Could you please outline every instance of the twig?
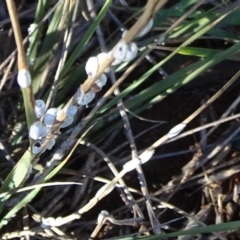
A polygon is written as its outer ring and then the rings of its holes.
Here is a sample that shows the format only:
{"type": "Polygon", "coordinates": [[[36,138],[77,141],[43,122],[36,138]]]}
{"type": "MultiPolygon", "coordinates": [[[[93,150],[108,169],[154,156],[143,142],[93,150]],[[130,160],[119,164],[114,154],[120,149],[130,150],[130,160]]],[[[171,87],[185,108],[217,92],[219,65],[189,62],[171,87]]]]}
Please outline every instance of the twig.
{"type": "Polygon", "coordinates": [[[210,123],[208,123],[202,126],[192,129],[181,134],[176,137],[172,138],[174,139],[170,139],[165,143],[169,143],[180,139],[187,136],[192,135],[192,134],[202,130],[203,129],[210,128],[208,127],[218,126],[223,123],[240,118],[240,113],[227,117],[221,119],[210,123]]]}

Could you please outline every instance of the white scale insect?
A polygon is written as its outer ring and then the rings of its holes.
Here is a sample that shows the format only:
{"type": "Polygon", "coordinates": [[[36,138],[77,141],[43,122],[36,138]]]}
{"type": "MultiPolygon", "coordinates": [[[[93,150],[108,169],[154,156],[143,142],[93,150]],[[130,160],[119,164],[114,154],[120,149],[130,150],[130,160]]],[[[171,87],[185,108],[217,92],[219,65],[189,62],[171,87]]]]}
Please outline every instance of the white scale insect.
{"type": "Polygon", "coordinates": [[[35,114],[37,118],[41,118],[44,114],[46,111],[46,105],[44,101],[40,99],[39,99],[35,101],[35,114]]]}

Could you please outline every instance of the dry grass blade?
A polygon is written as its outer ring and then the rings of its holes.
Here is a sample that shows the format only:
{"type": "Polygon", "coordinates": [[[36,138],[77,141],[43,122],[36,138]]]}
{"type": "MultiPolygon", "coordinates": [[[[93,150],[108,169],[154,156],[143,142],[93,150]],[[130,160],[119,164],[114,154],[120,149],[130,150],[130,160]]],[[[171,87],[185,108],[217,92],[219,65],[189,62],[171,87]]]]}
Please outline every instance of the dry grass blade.
{"type": "MultiPolygon", "coordinates": [[[[13,28],[16,43],[18,52],[18,67],[19,73],[22,71],[26,71],[30,75],[28,71],[28,66],[26,58],[25,50],[24,49],[22,36],[19,23],[17,16],[17,13],[14,1],[10,0],[5,1],[7,4],[10,17],[13,28]]],[[[25,109],[28,127],[29,128],[31,127],[30,126],[36,119],[34,112],[34,106],[35,102],[32,89],[31,80],[30,78],[30,83],[27,83],[27,85],[23,87],[21,87],[23,95],[25,109]]]]}

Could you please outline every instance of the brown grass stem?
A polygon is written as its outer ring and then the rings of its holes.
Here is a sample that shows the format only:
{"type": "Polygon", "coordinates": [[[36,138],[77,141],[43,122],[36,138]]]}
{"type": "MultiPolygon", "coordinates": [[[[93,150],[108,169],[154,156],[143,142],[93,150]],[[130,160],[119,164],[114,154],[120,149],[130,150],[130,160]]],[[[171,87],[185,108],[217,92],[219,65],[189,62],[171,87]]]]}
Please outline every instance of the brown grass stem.
{"type": "Polygon", "coordinates": [[[18,52],[18,69],[20,70],[29,68],[28,67],[25,52],[23,45],[23,41],[21,32],[20,27],[19,21],[17,15],[16,7],[14,1],[12,0],[6,0],[7,5],[11,21],[15,38],[16,43],[18,52]]]}

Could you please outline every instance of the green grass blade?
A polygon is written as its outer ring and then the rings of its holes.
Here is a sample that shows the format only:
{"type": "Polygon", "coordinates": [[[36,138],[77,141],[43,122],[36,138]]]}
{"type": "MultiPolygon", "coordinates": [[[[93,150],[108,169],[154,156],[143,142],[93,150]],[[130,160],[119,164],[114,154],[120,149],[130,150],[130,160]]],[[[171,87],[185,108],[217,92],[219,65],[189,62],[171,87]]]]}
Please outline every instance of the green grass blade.
{"type": "MultiPolygon", "coordinates": [[[[111,107],[115,105],[118,101],[126,96],[135,89],[139,86],[150,76],[162,66],[169,60],[178,53],[178,52],[182,47],[186,47],[187,46],[194,41],[207,32],[228,15],[233,11],[229,11],[213,22],[204,27],[203,28],[188,39],[181,45],[168,56],[163,60],[161,61],[149,70],[141,77],[135,82],[132,84],[120,94],[112,100],[112,101],[105,105],[105,107],[101,109],[100,113],[102,113],[104,112],[111,107]]],[[[237,52],[236,50],[234,53],[237,52]]]]}
{"type": "MultiPolygon", "coordinates": [[[[28,149],[12,170],[4,181],[0,189],[0,193],[6,192],[10,190],[20,186],[20,185],[24,179],[29,169],[29,167],[31,163],[34,158],[34,155],[28,149]]],[[[5,202],[11,195],[9,194],[8,196],[0,199],[0,213],[5,203],[5,202]]]]}
{"type": "Polygon", "coordinates": [[[39,0],[38,3],[36,12],[35,16],[35,20],[33,24],[37,27],[33,33],[32,32],[31,40],[29,45],[28,60],[30,63],[30,64],[35,62],[36,57],[39,46],[40,31],[39,26],[40,28],[39,24],[44,17],[49,1],[45,0],[39,0]]]}
{"type": "Polygon", "coordinates": [[[240,225],[240,221],[237,221],[233,222],[225,223],[214,225],[206,226],[194,228],[188,230],[178,231],[173,233],[163,234],[158,235],[154,236],[133,237],[119,238],[117,239],[126,240],[138,240],[136,239],[147,240],[164,239],[171,237],[175,237],[187,235],[194,235],[198,234],[209,233],[225,231],[235,230],[239,229],[240,225]]]}
{"type": "MultiPolygon", "coordinates": [[[[1,229],[3,225],[7,223],[12,217],[13,216],[28,203],[38,194],[41,189],[41,187],[40,187],[33,190],[28,194],[13,207],[12,208],[0,221],[0,229],[1,229]]],[[[66,164],[69,159],[67,156],[63,161],[59,164],[46,176],[42,182],[42,183],[46,183],[48,181],[56,174],[57,174],[60,169],[66,164]]],[[[30,163],[25,161],[25,164],[30,164],[30,163]]],[[[6,188],[5,191],[1,191],[0,193],[5,192],[6,192],[6,188]]],[[[10,193],[8,196],[9,199],[10,195],[10,193]]],[[[30,160],[29,158],[28,160],[30,160]]]]}
{"type": "Polygon", "coordinates": [[[107,10],[108,10],[112,3],[112,0],[107,0],[103,6],[101,10],[94,21],[93,22],[91,26],[87,32],[83,37],[81,41],[78,45],[75,50],[70,57],[66,63],[61,73],[60,78],[64,76],[70,68],[74,62],[79,56],[81,52],[91,38],[95,31],[97,27],[100,23],[106,14],[107,10]]]}
{"type": "Polygon", "coordinates": [[[34,100],[32,98],[33,94],[32,92],[32,88],[31,86],[26,88],[21,88],[24,102],[24,107],[27,121],[28,129],[29,129],[32,124],[32,123],[36,121],[36,118],[34,108],[34,100]]]}
{"type": "Polygon", "coordinates": [[[40,50],[33,69],[32,68],[33,82],[33,92],[36,93],[38,92],[40,83],[43,79],[44,71],[46,67],[49,63],[48,60],[53,52],[54,46],[58,41],[60,32],[59,34],[58,28],[61,20],[63,8],[64,1],[61,1],[56,10],[49,25],[48,29],[40,50]]]}
{"type": "Polygon", "coordinates": [[[29,194],[16,204],[14,206],[0,221],[0,230],[13,216],[29,202],[34,198],[41,189],[42,188],[37,188],[35,189],[29,193],[29,194]]]}
{"type": "Polygon", "coordinates": [[[148,88],[139,93],[138,94],[134,101],[129,100],[125,101],[126,106],[130,108],[132,108],[139,104],[157,95],[162,93],[162,92],[167,90],[167,95],[174,92],[178,89],[191,81],[199,75],[205,71],[210,68],[237,52],[240,47],[240,43],[237,43],[230,48],[212,57],[207,58],[207,59],[199,61],[199,62],[191,64],[191,65],[173,74],[167,78],[163,80],[152,85],[148,88]]]}

